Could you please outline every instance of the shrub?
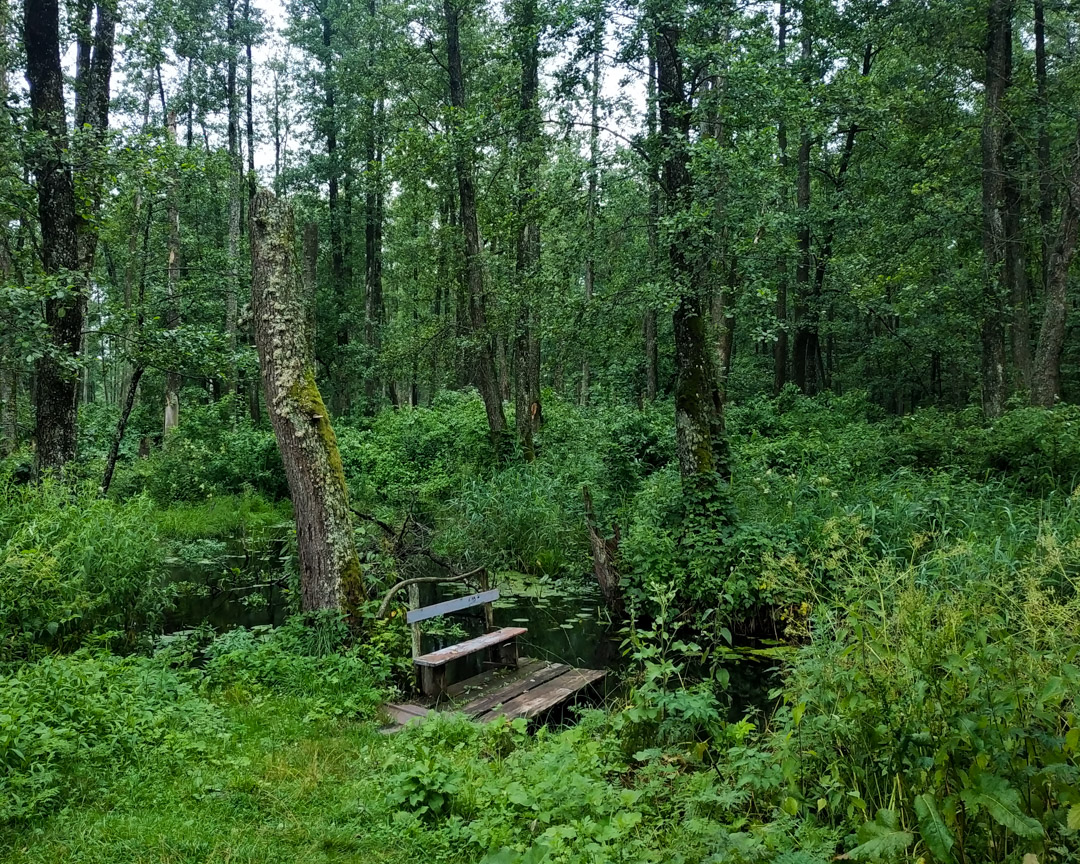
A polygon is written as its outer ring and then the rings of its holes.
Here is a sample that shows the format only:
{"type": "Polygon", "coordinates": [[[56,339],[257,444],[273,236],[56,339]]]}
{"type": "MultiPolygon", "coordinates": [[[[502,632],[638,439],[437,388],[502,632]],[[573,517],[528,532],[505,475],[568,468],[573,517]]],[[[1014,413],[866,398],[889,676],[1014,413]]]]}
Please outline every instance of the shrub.
{"type": "Polygon", "coordinates": [[[101,499],[91,484],[72,489],[50,479],[34,486],[16,486],[8,479],[0,479],[0,659],[25,656],[41,645],[76,646],[88,634],[119,629],[128,643],[135,639],[137,630],[158,621],[169,599],[163,580],[162,550],[154,530],[151,503],[143,496],[120,503],[101,499]]]}

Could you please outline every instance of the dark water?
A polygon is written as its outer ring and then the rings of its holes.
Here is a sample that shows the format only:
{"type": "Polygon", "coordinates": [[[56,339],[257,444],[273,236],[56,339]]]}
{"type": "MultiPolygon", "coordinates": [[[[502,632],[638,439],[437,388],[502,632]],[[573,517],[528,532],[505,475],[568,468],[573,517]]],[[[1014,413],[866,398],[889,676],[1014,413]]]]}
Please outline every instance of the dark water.
{"type": "Polygon", "coordinates": [[[280,531],[260,538],[236,538],[225,541],[198,541],[178,549],[173,557],[167,559],[168,577],[177,591],[173,607],[165,614],[164,631],[168,633],[209,625],[219,632],[239,627],[276,626],[284,623],[289,612],[285,594],[286,532],[280,531]]]}
{"type": "MultiPolygon", "coordinates": [[[[169,633],[209,625],[219,632],[237,627],[279,626],[289,615],[285,596],[287,528],[258,538],[236,538],[223,542],[201,541],[185,546],[169,562],[169,577],[178,589],[174,608],[166,615],[165,632],[169,633]]],[[[621,638],[608,617],[598,589],[591,583],[568,580],[553,582],[508,574],[498,580],[501,597],[494,605],[494,625],[527,627],[528,633],[519,639],[520,656],[587,668],[617,672],[628,664],[620,649],[621,638]]],[[[728,694],[733,718],[749,712],[770,715],[775,702],[768,695],[778,684],[781,659],[756,653],[730,654],[723,662],[729,674],[728,694]]],[[[423,652],[435,650],[484,633],[483,613],[480,608],[424,622],[423,652]]],[[[476,589],[455,583],[421,586],[422,606],[470,593],[476,589]]],[[[482,655],[476,655],[454,664],[448,672],[448,684],[482,672],[482,655]]],[[[609,675],[605,691],[614,695],[620,675],[609,675]]]]}

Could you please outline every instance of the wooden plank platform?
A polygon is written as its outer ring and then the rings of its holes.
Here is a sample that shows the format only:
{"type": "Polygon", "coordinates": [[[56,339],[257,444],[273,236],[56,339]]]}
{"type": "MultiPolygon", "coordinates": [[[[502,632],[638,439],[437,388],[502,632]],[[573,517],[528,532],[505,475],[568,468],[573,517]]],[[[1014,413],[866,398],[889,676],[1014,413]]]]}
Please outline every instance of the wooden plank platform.
{"type": "Polygon", "coordinates": [[[580,691],[603,678],[607,674],[603,671],[565,667],[558,674],[497,704],[492,708],[473,715],[480,722],[490,722],[501,715],[511,719],[521,718],[532,719],[556,706],[569,701],[580,691]]]}
{"type": "Polygon", "coordinates": [[[589,686],[603,679],[607,673],[599,670],[579,669],[563,664],[523,658],[515,670],[490,670],[449,687],[437,702],[428,700],[425,704],[391,704],[384,707],[394,723],[382,730],[386,734],[395,733],[410,723],[420,722],[434,710],[463,712],[479,722],[490,722],[501,716],[513,719],[520,717],[531,720],[560,705],[571,701],[589,686]]]}

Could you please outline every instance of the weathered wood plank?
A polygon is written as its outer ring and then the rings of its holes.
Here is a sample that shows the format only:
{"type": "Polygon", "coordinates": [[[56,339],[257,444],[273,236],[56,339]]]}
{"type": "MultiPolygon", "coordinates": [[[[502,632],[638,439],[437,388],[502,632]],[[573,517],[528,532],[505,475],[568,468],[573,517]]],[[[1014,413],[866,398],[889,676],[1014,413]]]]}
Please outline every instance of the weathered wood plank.
{"type": "Polygon", "coordinates": [[[525,692],[506,703],[476,718],[486,722],[503,715],[509,719],[520,717],[529,719],[569,699],[576,693],[588,685],[603,678],[606,673],[598,670],[580,669],[572,669],[566,673],[532,690],[525,692]]]}
{"type": "Polygon", "coordinates": [[[516,681],[525,679],[548,665],[545,661],[525,658],[521,658],[517,669],[496,668],[487,670],[473,677],[447,686],[444,695],[450,699],[460,701],[471,693],[477,698],[516,681]]]}
{"type": "Polygon", "coordinates": [[[462,710],[472,716],[477,716],[509,701],[525,692],[533,689],[567,672],[571,668],[563,664],[548,664],[537,669],[524,679],[513,682],[502,688],[475,700],[464,706],[462,710]]]}
{"type": "Polygon", "coordinates": [[[415,665],[428,668],[444,666],[457,659],[500,645],[516,638],[528,632],[527,628],[515,627],[507,627],[456,645],[450,646],[414,659],[415,665]]]}
{"type": "Polygon", "coordinates": [[[493,602],[499,599],[499,589],[490,590],[452,599],[417,609],[412,609],[407,612],[406,621],[411,624],[432,618],[493,602]]]}

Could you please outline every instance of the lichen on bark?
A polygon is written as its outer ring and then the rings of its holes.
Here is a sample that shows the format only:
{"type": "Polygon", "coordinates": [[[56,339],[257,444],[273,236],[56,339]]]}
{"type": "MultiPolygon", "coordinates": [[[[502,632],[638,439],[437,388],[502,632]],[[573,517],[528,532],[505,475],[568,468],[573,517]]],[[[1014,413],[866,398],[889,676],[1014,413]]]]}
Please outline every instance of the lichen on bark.
{"type": "Polygon", "coordinates": [[[352,616],[364,598],[363,575],[356,552],[343,465],[329,414],[315,380],[313,354],[306,318],[307,305],[294,250],[293,216],[290,207],[266,190],[259,190],[252,205],[252,308],[266,401],[288,479],[296,520],[303,609],[343,608],[352,616]]]}

